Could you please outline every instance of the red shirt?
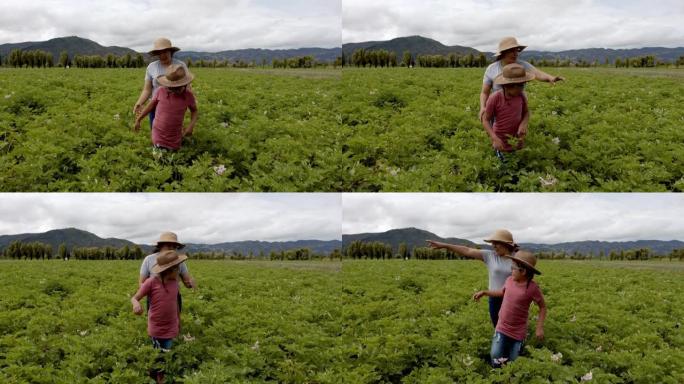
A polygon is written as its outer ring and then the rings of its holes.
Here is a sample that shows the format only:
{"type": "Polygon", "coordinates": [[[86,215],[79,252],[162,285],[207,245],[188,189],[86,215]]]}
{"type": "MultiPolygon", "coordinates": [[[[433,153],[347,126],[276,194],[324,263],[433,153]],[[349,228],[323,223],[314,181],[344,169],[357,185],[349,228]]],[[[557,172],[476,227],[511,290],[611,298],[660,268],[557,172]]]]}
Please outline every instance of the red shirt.
{"type": "Polygon", "coordinates": [[[181,147],[182,137],[183,121],[186,110],[191,107],[196,108],[196,101],[192,92],[188,90],[180,94],[175,94],[164,87],[160,87],[152,99],[158,102],[155,111],[155,116],[151,136],[153,145],[158,145],[172,149],[178,149],[181,147]]]}
{"type": "MultiPolygon", "coordinates": [[[[527,102],[526,98],[523,94],[513,97],[504,97],[503,89],[492,94],[488,99],[486,105],[486,111],[489,116],[495,119],[493,130],[496,136],[504,142],[504,151],[512,151],[514,148],[508,142],[509,136],[516,137],[519,126],[527,109],[527,102]]],[[[518,148],[523,147],[520,144],[518,148]]]]}
{"type": "Polygon", "coordinates": [[[178,284],[174,281],[167,281],[164,285],[159,277],[149,277],[142,285],[139,292],[144,296],[149,296],[150,306],[148,313],[148,334],[152,337],[164,339],[168,339],[176,337],[179,333],[178,292],[178,284]]]}
{"type": "Polygon", "coordinates": [[[509,277],[504,284],[504,291],[503,302],[499,314],[499,319],[496,327],[496,331],[500,332],[516,340],[523,341],[527,334],[529,307],[532,301],[540,305],[545,301],[538,285],[533,280],[529,284],[526,282],[515,282],[512,277],[509,277]]]}

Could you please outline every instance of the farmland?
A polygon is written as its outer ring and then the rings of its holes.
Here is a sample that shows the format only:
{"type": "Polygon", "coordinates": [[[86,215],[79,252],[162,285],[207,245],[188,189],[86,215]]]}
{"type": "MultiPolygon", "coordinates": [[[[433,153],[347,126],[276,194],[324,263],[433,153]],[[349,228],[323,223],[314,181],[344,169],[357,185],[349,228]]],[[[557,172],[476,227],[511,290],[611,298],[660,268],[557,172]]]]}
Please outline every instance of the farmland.
{"type": "MultiPolygon", "coordinates": [[[[486,300],[476,303],[471,298],[473,293],[487,287],[487,273],[483,264],[475,261],[367,261],[345,262],[342,292],[344,338],[348,339],[346,361],[348,383],[446,383],[459,382],[482,383],[576,383],[591,371],[592,383],[680,383],[684,381],[684,299],[681,294],[681,282],[684,277],[684,265],[680,263],[656,262],[636,262],[630,263],[553,261],[541,260],[538,265],[544,274],[536,278],[544,294],[548,308],[544,342],[535,341],[533,330],[519,359],[500,370],[492,370],[487,364],[493,331],[489,318],[486,300]]],[[[530,330],[534,327],[537,307],[532,305],[530,330]]]]}
{"type": "MultiPolygon", "coordinates": [[[[680,291],[684,265],[676,262],[598,262],[540,261],[543,274],[537,278],[550,309],[545,326],[546,339],[542,343],[530,337],[519,360],[498,371],[487,365],[492,330],[485,302],[475,303],[470,296],[487,285],[487,274],[482,264],[472,261],[372,261],[318,262],[190,261],[189,267],[200,288],[194,292],[183,288],[182,334],[167,357],[168,377],[180,383],[268,382],[297,383],[432,383],[468,382],[479,383],[576,382],[590,371],[596,383],[680,383],[684,378],[684,300],[680,291]]],[[[6,289],[0,300],[0,382],[68,383],[95,382],[140,383],[157,356],[147,337],[145,317],[132,315],[129,299],[135,289],[139,262],[133,261],[2,261],[6,289]]]]}
{"type": "Polygon", "coordinates": [[[192,138],[185,141],[181,150],[176,153],[153,151],[150,143],[148,119],[144,120],[141,132],[134,134],[132,108],[143,86],[144,69],[0,69],[0,189],[5,191],[342,191],[337,174],[342,163],[339,140],[339,85],[342,71],[329,69],[295,70],[254,70],[191,68],[196,76],[193,87],[198,103],[200,117],[192,138]]]}
{"type": "Polygon", "coordinates": [[[494,155],[490,142],[478,120],[479,98],[484,69],[366,68],[344,68],[342,85],[342,129],[347,138],[344,143],[345,169],[349,189],[369,191],[684,191],[684,145],[684,110],[680,107],[684,102],[683,69],[659,69],[549,68],[547,72],[563,76],[568,80],[554,86],[535,81],[526,87],[531,115],[525,149],[509,156],[504,165],[494,155]]]}
{"type": "MultiPolygon", "coordinates": [[[[335,383],[341,367],[333,362],[340,359],[340,322],[339,287],[341,264],[330,262],[217,262],[192,260],[188,266],[199,286],[196,292],[183,288],[182,335],[167,356],[167,379],[185,383],[267,382],[298,383],[306,382],[335,383]]],[[[129,299],[136,289],[140,263],[132,261],[105,262],[71,261],[22,262],[2,261],[6,289],[0,300],[0,383],[138,383],[147,382],[146,374],[157,356],[147,335],[145,316],[134,316],[129,299]]]]}

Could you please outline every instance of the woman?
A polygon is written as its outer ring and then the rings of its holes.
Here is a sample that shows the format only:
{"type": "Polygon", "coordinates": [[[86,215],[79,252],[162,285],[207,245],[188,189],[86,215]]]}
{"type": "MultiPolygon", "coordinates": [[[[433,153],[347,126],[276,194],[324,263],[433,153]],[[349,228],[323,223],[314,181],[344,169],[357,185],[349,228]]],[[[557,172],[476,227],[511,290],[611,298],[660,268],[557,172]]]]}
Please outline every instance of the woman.
{"type": "MultiPolygon", "coordinates": [[[[502,289],[506,280],[511,274],[511,268],[512,262],[510,258],[518,249],[517,245],[513,240],[512,235],[507,229],[495,230],[494,234],[484,241],[492,244],[493,250],[484,250],[472,248],[460,245],[451,244],[428,240],[427,241],[431,248],[440,249],[446,249],[456,253],[462,256],[480,260],[485,263],[489,273],[489,281],[488,286],[490,291],[497,291],[502,289]]],[[[497,325],[499,313],[503,299],[500,297],[488,297],[490,318],[494,327],[497,325]]]]}
{"type": "Polygon", "coordinates": [[[503,73],[503,67],[509,64],[517,63],[523,66],[525,70],[533,73],[536,80],[547,82],[553,84],[557,81],[565,80],[563,77],[550,75],[536,68],[529,63],[518,59],[519,53],[527,47],[520,45],[514,37],[506,37],[500,41],[498,51],[495,55],[496,61],[487,68],[483,79],[483,83],[480,98],[480,106],[479,119],[481,121],[485,112],[487,101],[492,91],[498,91],[502,87],[494,83],[494,79],[498,76],[503,73]]]}
{"type": "MultiPolygon", "coordinates": [[[[154,43],[153,49],[148,53],[152,56],[158,57],[158,59],[148,65],[146,72],[144,86],[139,98],[136,103],[133,111],[135,116],[138,117],[143,109],[144,104],[152,97],[160,86],[157,80],[158,77],[164,75],[169,67],[173,64],[181,65],[188,73],[188,68],[184,62],[173,58],[174,53],[180,50],[172,45],[170,40],[166,38],[158,38],[154,43]]],[[[154,110],[150,113],[150,127],[151,129],[155,115],[154,110]]]]}
{"type": "MultiPolygon", "coordinates": [[[[160,236],[153,253],[145,257],[141,266],[139,278],[139,289],[143,284],[144,282],[154,274],[154,268],[157,264],[157,256],[166,251],[175,251],[183,248],[184,244],[179,243],[176,234],[172,232],[163,232],[160,236]]],[[[196,286],[194,281],[190,275],[186,263],[180,264],[179,274],[184,285],[188,288],[195,288],[196,286]]],[[[182,299],[179,291],[178,296],[178,308],[180,313],[182,306],[182,299]]],[[[146,306],[149,308],[149,299],[146,306]]]]}

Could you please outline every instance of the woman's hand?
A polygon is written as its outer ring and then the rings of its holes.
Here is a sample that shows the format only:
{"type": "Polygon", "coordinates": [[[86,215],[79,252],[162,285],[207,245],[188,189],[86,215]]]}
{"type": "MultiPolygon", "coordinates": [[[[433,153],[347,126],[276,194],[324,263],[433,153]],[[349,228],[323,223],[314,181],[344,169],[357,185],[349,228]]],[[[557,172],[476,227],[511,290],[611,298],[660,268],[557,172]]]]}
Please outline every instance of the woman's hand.
{"type": "Polygon", "coordinates": [[[565,79],[564,77],[560,76],[556,76],[550,75],[549,78],[549,84],[550,82],[553,86],[557,81],[564,81],[565,79]]]}
{"type": "Polygon", "coordinates": [[[134,108],[133,109],[133,113],[136,118],[140,115],[143,109],[143,105],[139,104],[135,104],[134,108]]]}
{"type": "Polygon", "coordinates": [[[486,108],[481,108],[479,112],[479,121],[481,122],[483,118],[486,111],[486,108]]]}
{"type": "Polygon", "coordinates": [[[479,302],[480,298],[486,295],[486,291],[478,291],[473,295],[473,299],[477,302],[479,302]]]}
{"type": "Polygon", "coordinates": [[[443,247],[443,243],[431,240],[426,240],[427,243],[429,248],[439,249],[443,247]]]}

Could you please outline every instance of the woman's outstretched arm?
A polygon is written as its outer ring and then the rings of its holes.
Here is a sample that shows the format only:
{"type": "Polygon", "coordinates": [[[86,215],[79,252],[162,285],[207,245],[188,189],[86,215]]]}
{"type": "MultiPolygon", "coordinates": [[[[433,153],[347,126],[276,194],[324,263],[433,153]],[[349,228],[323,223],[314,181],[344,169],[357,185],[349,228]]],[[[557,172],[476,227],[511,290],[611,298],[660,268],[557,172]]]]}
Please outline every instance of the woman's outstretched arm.
{"type": "Polygon", "coordinates": [[[465,257],[481,260],[483,260],[483,255],[481,250],[460,245],[452,244],[445,243],[431,240],[426,240],[430,248],[441,249],[446,249],[465,257]]]}

